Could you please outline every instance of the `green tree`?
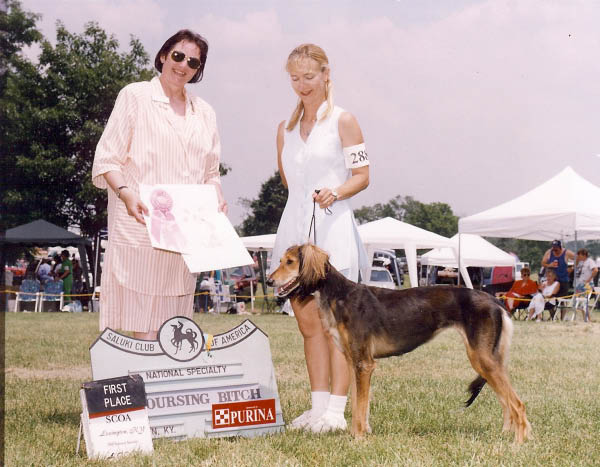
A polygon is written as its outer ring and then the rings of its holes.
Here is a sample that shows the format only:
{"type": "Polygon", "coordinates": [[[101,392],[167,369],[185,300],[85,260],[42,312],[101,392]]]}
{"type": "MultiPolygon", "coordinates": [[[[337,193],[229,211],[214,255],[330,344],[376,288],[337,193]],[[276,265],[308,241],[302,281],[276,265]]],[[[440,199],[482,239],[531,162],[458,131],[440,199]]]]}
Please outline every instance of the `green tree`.
{"type": "Polygon", "coordinates": [[[401,206],[402,200],[400,196],[397,196],[384,204],[378,203],[372,206],[364,206],[354,210],[354,215],[358,223],[361,224],[369,222],[386,217],[390,217],[398,219],[402,218],[403,212],[401,206]]]}
{"type": "Polygon", "coordinates": [[[0,11],[0,233],[12,226],[8,221],[7,217],[8,211],[6,203],[6,192],[9,182],[13,182],[12,173],[10,169],[13,165],[10,152],[7,147],[5,130],[8,126],[8,115],[6,107],[7,101],[3,98],[6,94],[8,78],[20,68],[23,61],[20,52],[24,46],[28,46],[40,41],[42,37],[41,33],[36,29],[36,22],[39,18],[39,15],[23,11],[18,1],[8,1],[6,11],[0,11]]]}
{"type": "MultiPolygon", "coordinates": [[[[19,60],[19,52],[24,46],[28,46],[41,40],[42,36],[36,27],[36,22],[41,16],[32,13],[23,11],[19,2],[15,0],[7,2],[7,11],[0,11],[0,77],[5,78],[8,68],[14,60],[19,60]]],[[[0,89],[4,90],[5,84],[4,78],[0,83],[0,89]]]]}
{"type": "Polygon", "coordinates": [[[78,226],[84,234],[93,235],[106,224],[106,194],[91,185],[91,169],[96,146],[120,89],[128,83],[151,78],[154,72],[147,66],[149,59],[140,42],[132,37],[129,52],[119,52],[119,43],[94,23],[87,23],[83,34],[72,34],[59,22],[57,26],[57,40],[55,46],[43,39],[39,63],[33,63],[23,58],[13,61],[7,72],[6,86],[1,97],[3,123],[1,151],[6,162],[6,177],[1,200],[6,209],[6,224],[16,225],[41,217],[64,227],[78,226]]]}
{"type": "Polygon", "coordinates": [[[444,236],[450,237],[457,233],[458,229],[458,217],[454,215],[450,206],[446,203],[436,202],[425,204],[409,196],[403,198],[399,195],[384,204],[379,203],[372,206],[364,206],[354,211],[355,217],[359,223],[369,222],[375,220],[385,217],[391,217],[444,236]]]}
{"type": "Polygon", "coordinates": [[[243,222],[241,226],[242,235],[259,235],[272,233],[276,233],[277,228],[287,200],[288,191],[284,186],[281,180],[280,174],[277,170],[271,177],[262,184],[258,197],[254,200],[242,199],[243,204],[252,211],[250,214],[243,222]]]}
{"type": "Polygon", "coordinates": [[[452,209],[448,204],[440,202],[434,202],[426,204],[416,200],[409,196],[407,196],[401,206],[404,212],[403,221],[405,222],[446,237],[451,237],[458,232],[458,217],[454,215],[452,209]]]}

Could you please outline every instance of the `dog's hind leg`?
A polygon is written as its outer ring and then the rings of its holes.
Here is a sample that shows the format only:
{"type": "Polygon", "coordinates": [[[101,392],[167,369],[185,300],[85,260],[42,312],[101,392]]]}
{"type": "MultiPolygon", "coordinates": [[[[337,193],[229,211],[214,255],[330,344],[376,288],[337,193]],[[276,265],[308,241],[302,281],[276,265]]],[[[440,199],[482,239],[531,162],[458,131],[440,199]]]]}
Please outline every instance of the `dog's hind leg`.
{"type": "MultiPolygon", "coordinates": [[[[525,441],[531,434],[531,427],[527,419],[525,406],[512,387],[505,370],[501,365],[491,370],[488,375],[488,381],[490,385],[494,390],[500,399],[504,399],[506,401],[508,416],[510,420],[508,424],[510,429],[515,431],[515,441],[519,444],[525,441]]],[[[505,419],[505,426],[507,424],[505,419]]]]}
{"type": "Polygon", "coordinates": [[[482,349],[476,349],[467,343],[467,352],[470,361],[473,367],[487,382],[496,394],[503,410],[503,430],[515,430],[515,441],[520,444],[527,439],[530,435],[531,428],[526,416],[525,406],[514,391],[511,385],[503,363],[503,359],[496,355],[492,355],[487,346],[481,345],[482,349]]]}

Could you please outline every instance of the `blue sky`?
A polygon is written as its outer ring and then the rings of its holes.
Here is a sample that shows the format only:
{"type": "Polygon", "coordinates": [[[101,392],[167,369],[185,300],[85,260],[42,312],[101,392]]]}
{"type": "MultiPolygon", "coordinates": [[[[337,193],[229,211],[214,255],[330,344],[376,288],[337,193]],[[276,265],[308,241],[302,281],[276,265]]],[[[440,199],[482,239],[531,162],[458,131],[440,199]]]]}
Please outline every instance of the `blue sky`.
{"type": "Polygon", "coordinates": [[[458,215],[470,215],[511,199],[540,184],[569,165],[592,182],[600,185],[600,82],[600,2],[593,0],[555,1],[551,0],[493,1],[458,0],[284,1],[180,0],[176,2],[156,0],[22,0],[25,9],[43,14],[40,25],[47,38],[54,37],[56,19],[61,19],[70,31],[81,31],[85,22],[95,21],[126,45],[130,33],[139,38],[152,58],[164,40],[181,27],[193,28],[209,39],[210,47],[204,81],[189,88],[213,105],[217,113],[223,148],[222,160],[234,169],[222,182],[231,207],[230,218],[237,225],[245,215],[238,198],[255,198],[262,183],[276,170],[275,133],[278,122],[289,117],[296,102],[283,66],[290,49],[302,42],[313,42],[323,47],[330,58],[336,103],[353,113],[361,124],[371,160],[371,186],[353,200],[354,207],[384,202],[397,195],[409,195],[424,202],[441,201],[449,203],[458,215]]]}

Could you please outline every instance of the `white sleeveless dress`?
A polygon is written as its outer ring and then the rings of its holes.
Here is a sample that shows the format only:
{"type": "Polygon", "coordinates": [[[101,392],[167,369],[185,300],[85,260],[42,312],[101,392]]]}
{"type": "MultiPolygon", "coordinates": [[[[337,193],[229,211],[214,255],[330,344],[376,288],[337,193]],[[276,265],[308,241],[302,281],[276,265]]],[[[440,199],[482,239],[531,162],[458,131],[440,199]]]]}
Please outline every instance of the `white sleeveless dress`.
{"type": "MultiPolygon", "coordinates": [[[[313,241],[312,232],[309,239],[309,231],[313,210],[313,194],[315,189],[328,188],[333,189],[343,184],[351,175],[351,171],[345,167],[345,161],[338,126],[339,117],[344,110],[336,105],[330,116],[323,121],[319,120],[326,109],[327,103],[323,102],[317,113],[317,120],[306,142],[300,137],[299,122],[291,132],[284,131],[284,145],[282,155],[282,165],[288,185],[288,199],[278,227],[271,263],[270,273],[276,269],[284,252],[291,246],[313,241]]],[[[350,279],[357,282],[360,270],[364,281],[367,264],[367,255],[358,233],[350,202],[346,199],[334,202],[330,208],[332,215],[327,214],[317,203],[315,211],[317,246],[329,253],[331,264],[350,279]]]]}

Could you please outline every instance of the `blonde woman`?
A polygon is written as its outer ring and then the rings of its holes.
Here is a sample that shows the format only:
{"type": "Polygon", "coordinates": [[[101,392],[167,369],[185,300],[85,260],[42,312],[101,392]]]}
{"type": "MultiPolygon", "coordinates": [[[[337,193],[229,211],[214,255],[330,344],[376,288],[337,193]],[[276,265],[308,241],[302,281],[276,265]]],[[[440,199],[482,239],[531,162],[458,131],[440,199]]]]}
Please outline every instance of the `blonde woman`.
{"type": "Polygon", "coordinates": [[[559,293],[560,287],[560,283],[557,279],[557,273],[552,269],[548,269],[546,276],[546,283],[539,286],[539,292],[535,294],[528,307],[529,314],[525,320],[532,320],[537,317],[537,321],[541,321],[542,314],[544,310],[549,310],[552,319],[555,313],[556,300],[553,298],[559,293]]]}
{"type": "MultiPolygon", "coordinates": [[[[316,233],[316,244],[329,253],[332,265],[350,279],[357,281],[361,270],[367,266],[366,254],[357,231],[349,199],[367,187],[369,182],[369,161],[360,127],[354,116],[333,103],[332,85],[328,59],[323,49],[313,44],[304,44],[295,48],[288,57],[286,70],[289,74],[292,89],[298,97],[298,103],[289,120],[280,123],[277,133],[277,153],[279,170],[283,183],[289,189],[288,199],[279,226],[273,253],[272,270],[276,269],[283,252],[290,246],[307,242],[314,212],[314,229],[316,233]]],[[[294,306],[294,313],[304,341],[304,349],[311,390],[312,408],[291,422],[291,427],[321,432],[347,428],[344,411],[349,383],[349,371],[344,357],[331,338],[323,330],[314,298],[294,306]]],[[[315,239],[313,230],[309,240],[315,239]]]]}

